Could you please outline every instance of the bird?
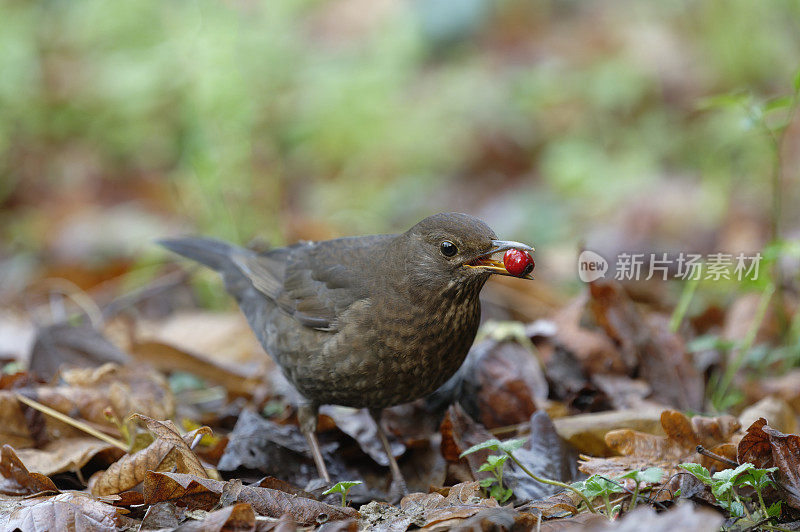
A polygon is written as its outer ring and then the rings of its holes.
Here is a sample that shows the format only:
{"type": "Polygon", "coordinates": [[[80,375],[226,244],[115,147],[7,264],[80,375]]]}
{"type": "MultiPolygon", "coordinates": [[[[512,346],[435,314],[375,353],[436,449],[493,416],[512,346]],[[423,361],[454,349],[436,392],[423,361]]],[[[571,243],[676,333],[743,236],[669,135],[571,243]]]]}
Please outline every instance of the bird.
{"type": "MultiPolygon", "coordinates": [[[[329,404],[368,409],[378,427],[377,435],[389,459],[393,490],[406,491],[405,483],[380,421],[383,408],[410,402],[433,393],[458,370],[472,345],[480,322],[480,291],[491,275],[512,275],[495,256],[507,250],[533,251],[533,247],[519,242],[500,240],[486,222],[463,213],[438,213],[422,220],[403,233],[347,237],[315,242],[305,241],[261,252],[202,237],[167,239],[159,241],[165,248],[220,272],[227,290],[235,299],[260,343],[304,400],[297,410],[300,429],[307,440],[319,475],[327,484],[331,482],[316,436],[319,405],[329,404]]],[[[529,269],[520,277],[532,279],[529,269]]]]}

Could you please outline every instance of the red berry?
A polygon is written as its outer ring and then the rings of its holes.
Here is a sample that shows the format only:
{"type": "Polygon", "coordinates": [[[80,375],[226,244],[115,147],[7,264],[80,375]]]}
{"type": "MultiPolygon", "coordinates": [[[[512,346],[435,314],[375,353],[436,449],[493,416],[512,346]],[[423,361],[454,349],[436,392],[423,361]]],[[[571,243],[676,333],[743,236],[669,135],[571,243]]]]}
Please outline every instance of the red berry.
{"type": "Polygon", "coordinates": [[[527,251],[515,249],[508,249],[504,255],[503,262],[506,269],[510,274],[518,277],[522,277],[532,272],[535,266],[534,260],[527,251]]]}

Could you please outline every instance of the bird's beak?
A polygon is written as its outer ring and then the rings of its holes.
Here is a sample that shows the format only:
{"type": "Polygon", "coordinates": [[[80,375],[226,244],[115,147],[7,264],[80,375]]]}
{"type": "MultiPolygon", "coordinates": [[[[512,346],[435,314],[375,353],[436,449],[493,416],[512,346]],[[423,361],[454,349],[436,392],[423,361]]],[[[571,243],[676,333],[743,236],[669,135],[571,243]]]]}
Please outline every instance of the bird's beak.
{"type": "MultiPolygon", "coordinates": [[[[533,247],[519,242],[500,240],[492,240],[490,249],[478,255],[464,264],[465,267],[476,268],[494,274],[517,277],[508,272],[503,263],[501,256],[499,260],[493,258],[496,254],[502,253],[510,249],[516,249],[530,252],[535,251],[533,247]]],[[[533,274],[529,273],[519,278],[534,279],[533,274]]]]}

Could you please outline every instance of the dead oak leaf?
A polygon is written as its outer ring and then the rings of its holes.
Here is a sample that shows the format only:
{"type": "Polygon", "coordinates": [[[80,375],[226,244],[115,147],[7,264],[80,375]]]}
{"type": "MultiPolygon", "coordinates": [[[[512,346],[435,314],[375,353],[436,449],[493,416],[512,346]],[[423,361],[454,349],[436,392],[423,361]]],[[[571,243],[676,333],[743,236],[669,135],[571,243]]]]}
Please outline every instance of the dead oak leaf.
{"type": "Polygon", "coordinates": [[[64,472],[76,472],[92,460],[98,461],[102,464],[110,464],[125,455],[123,450],[92,437],[79,437],[77,438],[66,438],[50,442],[38,449],[34,448],[21,449],[17,451],[17,455],[29,469],[49,476],[64,472]]]}
{"type": "Polygon", "coordinates": [[[666,436],[658,436],[627,429],[610,431],[605,435],[606,445],[621,456],[609,458],[585,458],[579,469],[588,474],[601,474],[609,476],[615,476],[631,470],[659,467],[665,470],[668,476],[677,471],[678,464],[685,462],[698,462],[710,468],[717,467],[717,463],[709,463],[707,458],[696,453],[696,445],[703,445],[715,453],[732,459],[736,459],[736,447],[728,441],[740,427],[738,420],[730,416],[711,418],[699,416],[690,419],[682,413],[674,410],[664,410],[661,415],[661,424],[666,436]]]}
{"type": "MultiPolygon", "coordinates": [[[[347,507],[338,507],[273,489],[250,486],[242,486],[236,489],[236,503],[249,503],[258,514],[276,518],[288,513],[299,526],[313,526],[329,521],[357,517],[358,513],[355,509],[347,507]]],[[[148,472],[143,485],[143,491],[146,505],[164,501],[173,501],[178,505],[209,510],[217,504],[230,483],[186,474],[158,472],[148,472]]]]}
{"type": "Polygon", "coordinates": [[[51,441],[59,441],[69,437],[85,437],[85,433],[50,416],[42,414],[19,402],[17,398],[17,392],[73,418],[77,418],[113,432],[115,429],[106,417],[105,411],[109,408],[122,420],[135,411],[162,419],[170,417],[174,410],[174,400],[165,378],[153,370],[143,367],[120,367],[114,364],[106,364],[98,368],[66,370],[61,373],[61,383],[56,386],[30,386],[13,390],[0,390],[0,441],[11,444],[18,448],[41,446],[51,441]]]}
{"type": "Polygon", "coordinates": [[[762,468],[774,466],[778,467],[781,481],[779,486],[788,504],[795,508],[800,508],[800,435],[794,434],[785,434],[769,426],[764,418],[760,418],[749,427],[746,434],[739,443],[738,450],[738,456],[739,460],[753,463],[762,468]]]}
{"type": "Polygon", "coordinates": [[[117,530],[118,511],[115,507],[100,501],[86,493],[70,491],[51,496],[43,496],[13,500],[10,504],[0,504],[0,530],[20,530],[24,532],[44,532],[54,530],[94,531],[113,531],[117,530]]]}
{"type": "Polygon", "coordinates": [[[177,528],[177,532],[218,532],[234,530],[237,531],[248,531],[255,530],[255,513],[251,505],[246,503],[238,503],[212,512],[207,513],[202,520],[193,520],[185,522],[177,528]]]}
{"type": "Polygon", "coordinates": [[[59,491],[51,479],[46,476],[39,473],[30,473],[23,463],[18,457],[12,447],[8,445],[3,445],[0,455],[0,489],[0,493],[11,495],[27,495],[45,492],[57,492],[59,491]]]}
{"type": "Polygon", "coordinates": [[[182,436],[171,421],[158,421],[139,414],[134,414],[133,418],[144,421],[148,430],[157,437],[149,446],[133,454],[123,456],[106,470],[95,474],[89,481],[88,488],[94,495],[108,495],[120,493],[136,486],[144,480],[148,471],[163,471],[175,469],[181,473],[186,473],[204,477],[208,476],[206,471],[195,454],[189,447],[188,443],[191,443],[198,434],[211,434],[209,427],[202,427],[182,436]]]}

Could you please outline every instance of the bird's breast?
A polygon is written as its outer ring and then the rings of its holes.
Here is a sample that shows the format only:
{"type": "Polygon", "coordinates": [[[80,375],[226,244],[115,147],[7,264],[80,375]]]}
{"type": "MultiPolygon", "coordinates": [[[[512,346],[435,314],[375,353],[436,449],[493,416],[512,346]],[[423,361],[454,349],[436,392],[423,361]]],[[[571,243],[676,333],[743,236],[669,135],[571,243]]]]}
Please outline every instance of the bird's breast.
{"type": "Polygon", "coordinates": [[[411,401],[431,393],[455,373],[462,363],[474,339],[480,321],[480,307],[477,290],[469,293],[453,293],[427,301],[371,298],[356,302],[340,319],[338,332],[332,335],[320,352],[310,358],[307,364],[298,369],[293,380],[301,393],[318,402],[349,406],[378,408],[411,401]]]}

